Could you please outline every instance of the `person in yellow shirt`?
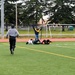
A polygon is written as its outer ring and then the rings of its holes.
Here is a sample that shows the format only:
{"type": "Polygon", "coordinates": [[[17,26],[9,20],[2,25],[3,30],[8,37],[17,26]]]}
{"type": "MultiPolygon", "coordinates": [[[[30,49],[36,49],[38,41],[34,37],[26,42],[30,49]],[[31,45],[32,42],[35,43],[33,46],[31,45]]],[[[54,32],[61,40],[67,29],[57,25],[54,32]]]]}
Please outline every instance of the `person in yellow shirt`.
{"type": "Polygon", "coordinates": [[[42,29],[42,26],[41,28],[35,27],[33,25],[33,27],[35,34],[35,40],[38,40],[39,38],[39,33],[42,29]]]}

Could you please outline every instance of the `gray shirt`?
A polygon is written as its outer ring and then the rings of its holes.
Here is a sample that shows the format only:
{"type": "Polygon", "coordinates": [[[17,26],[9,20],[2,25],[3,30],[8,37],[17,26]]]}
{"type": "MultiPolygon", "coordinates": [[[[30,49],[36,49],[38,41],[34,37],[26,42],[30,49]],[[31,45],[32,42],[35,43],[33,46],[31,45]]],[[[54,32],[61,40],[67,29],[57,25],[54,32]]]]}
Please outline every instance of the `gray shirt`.
{"type": "Polygon", "coordinates": [[[14,36],[15,37],[19,35],[19,32],[14,28],[10,28],[12,29],[9,29],[6,35],[7,36],[14,36]]]}

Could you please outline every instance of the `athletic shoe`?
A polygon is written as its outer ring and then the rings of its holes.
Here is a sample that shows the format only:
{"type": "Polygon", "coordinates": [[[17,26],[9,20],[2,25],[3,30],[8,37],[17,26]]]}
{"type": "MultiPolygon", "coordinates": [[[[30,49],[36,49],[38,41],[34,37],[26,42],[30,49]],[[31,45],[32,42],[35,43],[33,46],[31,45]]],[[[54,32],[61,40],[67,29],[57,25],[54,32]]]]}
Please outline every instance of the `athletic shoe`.
{"type": "Polygon", "coordinates": [[[14,52],[12,48],[11,50],[11,54],[14,54],[14,52]]]}

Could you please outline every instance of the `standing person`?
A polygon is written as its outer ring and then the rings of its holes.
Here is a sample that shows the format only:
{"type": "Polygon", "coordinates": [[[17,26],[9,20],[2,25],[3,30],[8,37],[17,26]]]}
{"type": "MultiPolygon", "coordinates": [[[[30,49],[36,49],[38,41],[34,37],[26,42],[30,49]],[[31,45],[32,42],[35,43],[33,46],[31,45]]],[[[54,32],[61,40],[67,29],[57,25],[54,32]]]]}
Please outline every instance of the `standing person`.
{"type": "Polygon", "coordinates": [[[8,31],[6,35],[6,37],[10,37],[9,38],[10,50],[11,54],[14,54],[14,50],[16,45],[16,37],[20,36],[19,35],[19,32],[16,30],[14,25],[12,25],[10,29],[8,31]]]}
{"type": "Polygon", "coordinates": [[[39,32],[43,29],[41,28],[36,27],[36,29],[33,25],[33,27],[35,34],[35,40],[38,40],[39,38],[39,32]]]}

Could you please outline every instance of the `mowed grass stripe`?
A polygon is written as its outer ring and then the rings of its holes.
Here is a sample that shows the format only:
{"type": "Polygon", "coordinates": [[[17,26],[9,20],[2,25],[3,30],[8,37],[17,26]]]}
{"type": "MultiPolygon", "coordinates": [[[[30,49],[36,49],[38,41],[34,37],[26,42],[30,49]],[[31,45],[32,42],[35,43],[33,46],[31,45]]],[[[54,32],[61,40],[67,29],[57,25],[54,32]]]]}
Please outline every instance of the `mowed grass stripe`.
{"type": "MultiPolygon", "coordinates": [[[[75,50],[74,46],[73,48],[67,46],[63,46],[59,45],[55,46],[51,45],[54,47],[66,48],[70,49],[74,49],[75,50]]],[[[69,46],[70,46],[70,45],[69,44],[69,46]]]]}
{"type": "MultiPolygon", "coordinates": [[[[64,54],[56,54],[58,53],[44,51],[31,48],[26,47],[24,46],[25,47],[21,46],[16,46],[19,48],[24,48],[28,50],[39,52],[49,54],[57,56],[66,58],[73,59],[75,60],[75,57],[63,55],[64,54]]],[[[58,46],[56,47],[61,47],[64,48],[62,47],[69,48],[71,47],[62,46],[58,46]]],[[[3,43],[4,45],[8,45],[9,44],[3,43]]],[[[75,48],[70,48],[73,49],[75,48]]]]}
{"type": "Polygon", "coordinates": [[[44,53],[53,55],[66,58],[74,59],[75,61],[75,57],[68,56],[64,55],[51,52],[44,51],[31,48],[24,47],[20,46],[17,47],[20,48],[25,48],[25,49],[34,51],[44,53]]]}

